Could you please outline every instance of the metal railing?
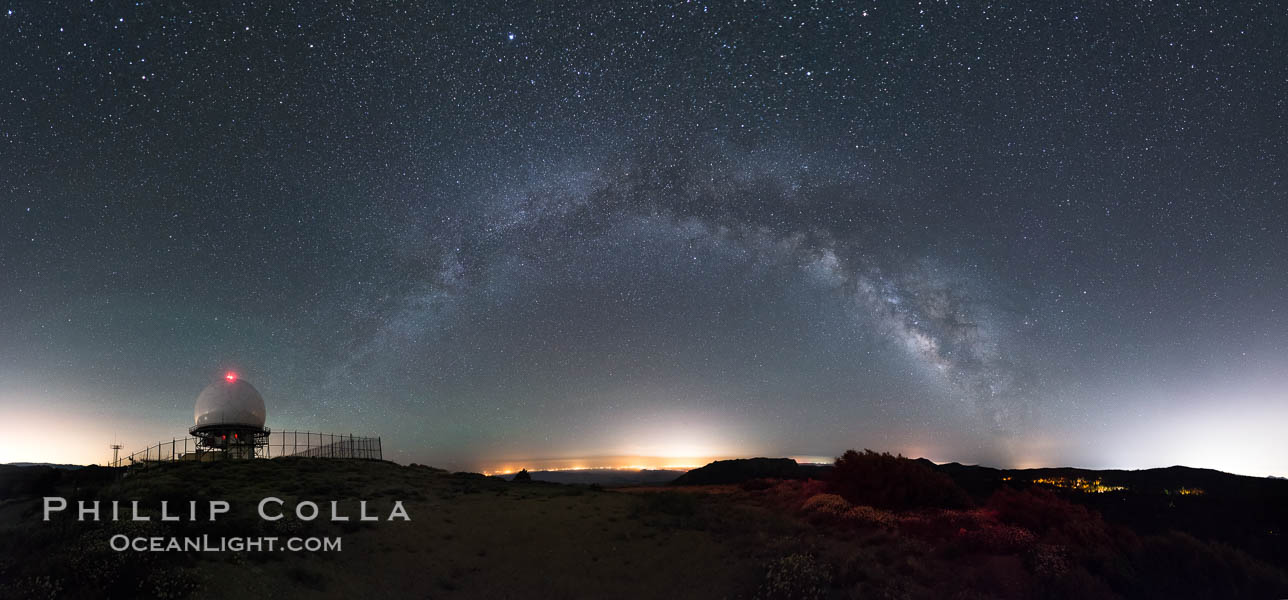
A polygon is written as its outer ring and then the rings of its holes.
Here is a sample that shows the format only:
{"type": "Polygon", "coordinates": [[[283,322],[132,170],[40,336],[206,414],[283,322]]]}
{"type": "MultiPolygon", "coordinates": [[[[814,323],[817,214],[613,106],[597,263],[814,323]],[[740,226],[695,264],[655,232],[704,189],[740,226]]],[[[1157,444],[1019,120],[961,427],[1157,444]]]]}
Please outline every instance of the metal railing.
{"type": "MultiPolygon", "coordinates": [[[[266,442],[256,448],[255,458],[276,458],[292,456],[326,458],[346,458],[382,460],[383,455],[381,438],[305,431],[273,431],[269,435],[266,442]]],[[[198,446],[198,437],[184,437],[161,442],[110,463],[112,467],[146,466],[150,464],[177,461],[199,461],[223,454],[223,452],[198,446]]]]}

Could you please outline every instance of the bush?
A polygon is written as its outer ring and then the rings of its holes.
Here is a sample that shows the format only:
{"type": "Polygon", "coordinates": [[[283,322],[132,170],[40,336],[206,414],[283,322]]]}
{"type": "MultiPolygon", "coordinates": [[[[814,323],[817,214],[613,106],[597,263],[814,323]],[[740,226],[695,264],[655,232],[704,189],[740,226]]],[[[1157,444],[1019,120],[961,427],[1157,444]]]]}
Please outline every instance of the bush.
{"type": "Polygon", "coordinates": [[[1288,575],[1283,570],[1254,559],[1242,551],[1220,543],[1206,543],[1184,533],[1173,531],[1167,534],[1146,537],[1132,559],[1140,576],[1139,589],[1131,591],[1133,596],[1145,598],[1288,598],[1288,575]]]}
{"type": "Polygon", "coordinates": [[[858,524],[869,525],[890,525],[896,523],[897,519],[894,515],[887,511],[868,506],[860,506],[852,506],[844,515],[845,520],[858,524]]]}
{"type": "Polygon", "coordinates": [[[853,505],[837,494],[818,494],[807,499],[801,507],[803,511],[824,521],[844,523],[858,525],[886,525],[896,523],[896,518],[890,512],[868,506],[853,505]]]}
{"type": "Polygon", "coordinates": [[[822,514],[836,517],[840,517],[851,508],[850,503],[840,496],[835,494],[818,494],[806,500],[802,507],[805,512],[813,514],[822,514]]]}
{"type": "Polygon", "coordinates": [[[765,600],[817,600],[825,597],[830,581],[830,577],[827,567],[808,554],[791,554],[770,563],[767,567],[764,581],[756,597],[765,600]]]}
{"type": "Polygon", "coordinates": [[[516,482],[525,482],[532,481],[531,476],[526,469],[522,469],[511,478],[511,481],[516,482]]]}
{"type": "Polygon", "coordinates": [[[1072,570],[1073,563],[1066,548],[1058,545],[1040,544],[1033,548],[1026,558],[1028,569],[1038,577],[1048,579],[1054,579],[1064,576],[1072,570]]]}
{"type": "Polygon", "coordinates": [[[1113,545],[1107,526],[1099,514],[1065,500],[1048,490],[1033,487],[1023,490],[1001,488],[989,499],[988,506],[995,511],[1001,521],[1028,529],[1050,543],[1060,544],[1083,550],[1108,551],[1113,545]]]}
{"type": "Polygon", "coordinates": [[[851,503],[891,509],[928,508],[959,508],[969,505],[968,495],[947,476],[911,459],[864,449],[863,454],[850,449],[837,460],[830,479],[830,488],[851,503]]]}
{"type": "Polygon", "coordinates": [[[921,538],[941,541],[960,538],[965,531],[975,531],[988,526],[998,524],[996,518],[991,513],[975,510],[958,510],[928,509],[899,515],[897,523],[901,532],[921,538]]]}
{"type": "Polygon", "coordinates": [[[973,530],[960,530],[960,536],[967,546],[977,551],[992,554],[1009,554],[1030,548],[1036,541],[1034,534],[1024,528],[1002,524],[992,524],[973,530]]]}

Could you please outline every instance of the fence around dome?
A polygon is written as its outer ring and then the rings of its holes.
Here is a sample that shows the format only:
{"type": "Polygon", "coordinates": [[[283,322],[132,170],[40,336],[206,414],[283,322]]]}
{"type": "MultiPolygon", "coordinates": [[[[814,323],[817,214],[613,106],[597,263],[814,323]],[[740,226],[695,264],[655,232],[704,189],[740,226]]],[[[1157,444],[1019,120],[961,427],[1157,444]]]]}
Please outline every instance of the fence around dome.
{"type": "MultiPolygon", "coordinates": [[[[305,457],[328,458],[349,458],[383,460],[381,437],[356,436],[351,434],[335,434],[306,431],[272,431],[264,445],[257,447],[255,458],[305,457]]],[[[125,467],[155,463],[187,460],[200,461],[203,456],[218,455],[221,451],[213,451],[203,448],[199,449],[196,437],[174,438],[170,442],[163,441],[111,463],[112,467],[125,467]]]]}

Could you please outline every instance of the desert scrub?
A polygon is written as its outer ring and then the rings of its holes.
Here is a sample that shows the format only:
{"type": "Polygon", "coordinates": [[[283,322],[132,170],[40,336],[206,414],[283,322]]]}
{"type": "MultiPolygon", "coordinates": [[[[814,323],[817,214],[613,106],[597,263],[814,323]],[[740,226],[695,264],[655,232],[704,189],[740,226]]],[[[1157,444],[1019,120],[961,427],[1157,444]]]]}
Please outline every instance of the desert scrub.
{"type": "Polygon", "coordinates": [[[835,516],[841,516],[851,508],[850,503],[840,496],[836,494],[818,494],[805,501],[801,508],[808,513],[818,513],[835,516]]]}
{"type": "Polygon", "coordinates": [[[1026,565],[1036,576],[1044,578],[1055,578],[1062,577],[1072,569],[1072,561],[1066,548],[1058,545],[1044,544],[1038,544],[1026,555],[1026,565]]]}
{"type": "Polygon", "coordinates": [[[890,525],[897,522],[897,518],[891,512],[868,506],[853,506],[844,513],[844,518],[849,521],[859,524],[870,525],[890,525]]]}
{"type": "Polygon", "coordinates": [[[829,569],[809,554],[796,553],[785,556],[772,562],[767,566],[764,580],[756,596],[760,600],[817,600],[825,597],[830,583],[829,569]]]}
{"type": "Polygon", "coordinates": [[[184,569],[158,569],[148,574],[146,578],[139,582],[140,597],[146,597],[161,600],[179,600],[190,596],[202,588],[195,575],[184,569]]]}
{"type": "Polygon", "coordinates": [[[959,537],[971,548],[980,552],[996,554],[1006,554],[1018,552],[1028,549],[1036,542],[1036,537],[1028,530],[1014,526],[1002,524],[990,524],[975,530],[959,529],[959,537]]]}
{"type": "Polygon", "coordinates": [[[55,600],[62,597],[63,588],[60,581],[47,575],[38,575],[40,576],[25,577],[9,583],[0,583],[0,597],[43,599],[55,600]]]}
{"type": "Polygon", "coordinates": [[[802,506],[802,510],[808,514],[822,520],[869,526],[894,524],[897,520],[896,516],[891,512],[869,506],[859,505],[853,505],[837,494],[824,493],[815,495],[806,500],[802,506]]]}

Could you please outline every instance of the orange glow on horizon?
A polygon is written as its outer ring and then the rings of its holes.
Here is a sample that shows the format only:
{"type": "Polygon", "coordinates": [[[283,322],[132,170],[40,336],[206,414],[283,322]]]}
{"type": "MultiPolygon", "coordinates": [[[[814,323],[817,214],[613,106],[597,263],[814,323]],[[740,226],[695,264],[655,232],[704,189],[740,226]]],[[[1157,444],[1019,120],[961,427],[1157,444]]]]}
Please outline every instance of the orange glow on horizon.
{"type": "MultiPolygon", "coordinates": [[[[591,457],[515,459],[493,460],[475,464],[474,468],[484,475],[511,475],[521,470],[554,472],[592,470],[618,470],[629,471],[652,470],[689,470],[698,468],[716,461],[746,458],[759,454],[751,453],[744,455],[616,455],[591,457]]],[[[836,459],[832,456],[810,455],[796,455],[788,457],[802,464],[831,464],[836,459]]]]}
{"type": "Polygon", "coordinates": [[[597,459],[540,459],[532,461],[524,461],[517,466],[518,461],[507,461],[494,466],[485,466],[479,472],[488,476],[513,474],[525,469],[531,472],[566,472],[592,470],[616,470],[629,471],[652,470],[689,470],[703,466],[715,460],[724,460],[723,457],[710,459],[694,458],[678,461],[670,457],[606,457],[597,459]]]}

